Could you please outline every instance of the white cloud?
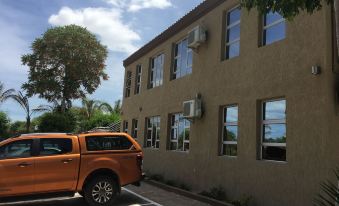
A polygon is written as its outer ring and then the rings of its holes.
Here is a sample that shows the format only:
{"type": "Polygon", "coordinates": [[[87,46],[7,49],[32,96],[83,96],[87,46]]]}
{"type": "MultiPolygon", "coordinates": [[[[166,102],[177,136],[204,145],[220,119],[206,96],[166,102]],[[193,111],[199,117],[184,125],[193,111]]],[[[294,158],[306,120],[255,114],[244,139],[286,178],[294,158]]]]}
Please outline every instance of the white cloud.
{"type": "Polygon", "coordinates": [[[136,51],[135,41],[139,41],[141,38],[136,32],[131,29],[129,25],[125,24],[122,20],[122,11],[117,8],[87,8],[74,10],[68,7],[63,7],[58,14],[52,15],[49,19],[49,23],[55,26],[61,26],[65,25],[74,24],[85,27],[90,31],[95,34],[99,36],[103,44],[108,46],[110,50],[118,52],[124,52],[129,54],[136,51]]]}
{"type": "Polygon", "coordinates": [[[136,12],[143,9],[157,8],[158,9],[164,9],[172,6],[172,4],[170,0],[104,0],[107,2],[117,7],[127,9],[127,11],[132,12],[136,12]]]}

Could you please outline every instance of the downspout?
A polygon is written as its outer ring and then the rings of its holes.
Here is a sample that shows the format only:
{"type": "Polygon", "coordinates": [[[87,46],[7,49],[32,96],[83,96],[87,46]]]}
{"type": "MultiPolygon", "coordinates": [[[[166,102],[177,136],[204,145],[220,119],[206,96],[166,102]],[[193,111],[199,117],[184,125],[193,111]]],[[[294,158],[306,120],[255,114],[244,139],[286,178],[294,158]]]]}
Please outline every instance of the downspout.
{"type": "Polygon", "coordinates": [[[339,73],[339,69],[337,67],[338,63],[339,47],[339,0],[334,0],[334,4],[333,8],[334,12],[334,20],[333,25],[335,29],[335,35],[336,47],[337,48],[333,49],[334,54],[333,55],[334,72],[337,73],[339,73]]]}

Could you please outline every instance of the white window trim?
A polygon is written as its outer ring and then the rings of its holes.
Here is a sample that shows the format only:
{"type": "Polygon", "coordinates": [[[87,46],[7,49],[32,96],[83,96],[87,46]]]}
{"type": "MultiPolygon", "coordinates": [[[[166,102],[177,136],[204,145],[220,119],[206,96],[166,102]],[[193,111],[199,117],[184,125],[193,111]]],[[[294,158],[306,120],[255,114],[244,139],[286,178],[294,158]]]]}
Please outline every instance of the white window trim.
{"type": "Polygon", "coordinates": [[[135,137],[135,135],[133,134],[137,133],[137,137],[136,140],[138,138],[138,134],[139,128],[138,130],[139,126],[139,122],[138,119],[133,119],[132,122],[132,134],[134,139],[135,137]],[[137,120],[137,127],[135,127],[135,123],[137,120]]]}
{"type": "MultiPolygon", "coordinates": [[[[238,117],[237,121],[233,122],[223,122],[227,120],[225,119],[223,119],[222,129],[222,139],[221,152],[221,156],[233,157],[237,157],[238,156],[224,154],[224,150],[223,146],[226,145],[237,145],[238,143],[238,141],[223,141],[224,135],[225,130],[224,127],[229,126],[237,126],[237,127],[239,130],[239,106],[236,104],[232,105],[228,105],[223,107],[223,111],[222,112],[223,118],[225,117],[225,109],[227,112],[227,108],[237,107],[238,111],[238,117]]],[[[238,130],[237,131],[237,138],[238,136],[238,130]]]]}
{"type": "Polygon", "coordinates": [[[141,90],[142,74],[142,67],[141,65],[137,65],[136,72],[136,81],[135,94],[140,94],[141,90]],[[140,67],[140,71],[139,73],[139,69],[140,67]]]}
{"type": "Polygon", "coordinates": [[[178,140],[179,134],[179,127],[178,123],[175,123],[174,127],[172,124],[172,119],[175,115],[179,115],[179,122],[182,115],[182,113],[174,113],[170,115],[171,120],[171,124],[170,139],[170,143],[176,143],[177,145],[176,149],[172,149],[170,144],[170,151],[187,152],[188,154],[189,150],[185,150],[185,143],[190,143],[190,140],[186,140],[185,138],[186,134],[186,129],[189,129],[190,132],[190,125],[186,125],[184,121],[184,137],[182,145],[182,149],[180,150],[178,149],[179,143],[179,138],[178,140]],[[171,138],[173,129],[175,129],[176,133],[177,133],[176,135],[177,139],[175,140],[171,138]]]}
{"type": "Polygon", "coordinates": [[[149,84],[150,88],[154,88],[162,85],[163,83],[163,73],[165,57],[164,53],[159,53],[161,54],[156,55],[151,58],[151,64],[149,84]],[[156,64],[157,65],[155,60],[157,59],[160,58],[161,62],[161,68],[157,68],[156,64]],[[161,78],[159,83],[156,80],[156,78],[158,74],[159,73],[161,78]],[[151,78],[152,76],[153,80],[151,82],[151,78]],[[153,66],[152,68],[152,64],[153,62],[153,66]],[[153,72],[153,76],[151,75],[153,72]]]}
{"type": "MultiPolygon", "coordinates": [[[[187,75],[188,75],[187,73],[183,75],[182,72],[183,68],[180,67],[179,70],[177,66],[176,71],[174,71],[174,70],[176,66],[177,65],[173,64],[172,73],[172,75],[176,74],[176,78],[171,77],[172,80],[178,79],[187,75]],[[178,74],[179,72],[179,76],[178,78],[178,74]]],[[[192,70],[193,62],[193,54],[192,55],[192,62],[190,65],[188,62],[188,57],[189,53],[193,53],[192,49],[187,47],[186,54],[186,67],[185,69],[191,68],[192,70]]],[[[176,56],[174,56],[174,62],[176,61],[181,63],[181,55],[179,53],[179,49],[181,48],[178,48],[178,55],[176,56]]],[[[186,37],[175,43],[174,55],[175,55],[175,50],[177,46],[183,42],[183,41],[188,40],[188,37],[186,37]]]]}
{"type": "Polygon", "coordinates": [[[161,124],[160,120],[160,116],[152,116],[154,117],[150,117],[146,118],[147,124],[147,128],[146,139],[146,148],[157,149],[157,150],[160,149],[160,135],[158,140],[157,138],[158,134],[157,132],[159,131],[160,132],[160,124],[161,124]],[[153,127],[151,128],[149,127],[148,122],[149,121],[153,121],[152,125],[154,124],[154,120],[155,118],[159,118],[159,125],[157,128],[156,126],[155,132],[155,136],[152,134],[154,134],[153,131],[153,127]],[[148,133],[148,131],[151,131],[151,138],[149,138],[148,133]],[[155,143],[154,145],[152,144],[153,140],[154,137],[155,139],[155,143]],[[147,143],[150,142],[150,147],[147,146],[148,145],[147,143]],[[159,147],[156,147],[156,146],[159,141],[159,147]]]}
{"type": "Polygon", "coordinates": [[[126,74],[126,78],[125,93],[125,98],[130,97],[131,93],[132,77],[132,73],[131,71],[127,71],[126,74]],[[127,90],[129,91],[127,96],[127,90]]]}
{"type": "Polygon", "coordinates": [[[285,128],[287,128],[286,121],[286,116],[285,114],[285,119],[276,119],[264,120],[264,104],[270,102],[274,102],[283,100],[287,101],[286,100],[285,98],[277,98],[279,99],[274,99],[263,101],[262,100],[261,107],[261,123],[260,130],[261,128],[260,137],[260,160],[266,161],[277,162],[287,162],[287,155],[285,161],[272,160],[263,158],[263,146],[278,147],[287,147],[287,143],[267,143],[263,142],[264,138],[264,126],[268,124],[285,124],[285,128]]]}
{"type": "Polygon", "coordinates": [[[229,57],[227,58],[227,51],[228,53],[227,47],[228,47],[234,44],[239,42],[240,44],[240,41],[241,37],[239,36],[240,37],[231,41],[229,41],[228,42],[227,37],[229,33],[230,29],[236,26],[241,24],[241,16],[239,20],[229,25],[228,26],[229,21],[228,23],[228,17],[229,13],[230,13],[235,10],[239,8],[241,6],[239,5],[238,5],[233,8],[227,11],[226,16],[226,30],[225,43],[226,41],[225,48],[225,59],[230,59],[229,57]]]}

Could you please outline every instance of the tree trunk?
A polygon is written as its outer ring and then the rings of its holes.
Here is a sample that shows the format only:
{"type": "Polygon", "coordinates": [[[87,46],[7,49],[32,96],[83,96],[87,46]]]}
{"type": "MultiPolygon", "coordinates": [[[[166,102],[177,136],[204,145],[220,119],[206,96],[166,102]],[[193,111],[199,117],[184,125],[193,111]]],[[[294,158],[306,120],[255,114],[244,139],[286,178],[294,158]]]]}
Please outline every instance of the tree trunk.
{"type": "Polygon", "coordinates": [[[30,128],[31,122],[29,115],[27,118],[26,116],[26,132],[29,133],[30,132],[30,128]]]}

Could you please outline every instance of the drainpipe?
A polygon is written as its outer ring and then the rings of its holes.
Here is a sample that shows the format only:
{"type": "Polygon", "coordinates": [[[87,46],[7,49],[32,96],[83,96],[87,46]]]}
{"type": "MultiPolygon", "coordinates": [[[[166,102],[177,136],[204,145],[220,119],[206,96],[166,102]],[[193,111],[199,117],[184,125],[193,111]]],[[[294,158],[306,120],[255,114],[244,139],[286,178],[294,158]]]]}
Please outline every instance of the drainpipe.
{"type": "Polygon", "coordinates": [[[338,58],[339,50],[339,0],[334,0],[334,11],[335,21],[334,26],[335,24],[336,38],[336,47],[337,45],[336,52],[336,59],[338,58]]]}

